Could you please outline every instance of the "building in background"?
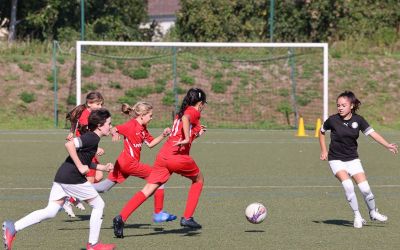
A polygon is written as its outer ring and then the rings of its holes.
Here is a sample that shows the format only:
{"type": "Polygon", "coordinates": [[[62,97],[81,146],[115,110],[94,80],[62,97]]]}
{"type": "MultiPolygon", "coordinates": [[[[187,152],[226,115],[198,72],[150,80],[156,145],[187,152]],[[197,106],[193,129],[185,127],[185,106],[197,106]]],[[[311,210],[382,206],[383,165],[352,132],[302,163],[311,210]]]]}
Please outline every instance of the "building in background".
{"type": "Polygon", "coordinates": [[[149,19],[148,23],[147,23],[142,26],[148,28],[152,25],[157,25],[157,31],[154,35],[153,40],[157,41],[161,39],[175,23],[176,19],[176,12],[180,9],[179,0],[148,0],[148,13],[149,19]]]}

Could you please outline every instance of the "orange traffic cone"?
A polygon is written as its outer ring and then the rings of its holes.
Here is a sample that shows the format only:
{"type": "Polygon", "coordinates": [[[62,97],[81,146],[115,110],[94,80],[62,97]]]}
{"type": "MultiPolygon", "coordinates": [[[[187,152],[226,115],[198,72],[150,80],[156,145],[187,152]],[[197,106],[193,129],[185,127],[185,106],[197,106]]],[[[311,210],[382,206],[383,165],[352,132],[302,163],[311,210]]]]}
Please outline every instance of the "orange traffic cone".
{"type": "Polygon", "coordinates": [[[320,133],[321,125],[321,120],[322,119],[318,118],[316,123],[315,130],[315,137],[316,137],[318,138],[320,133]]]}
{"type": "Polygon", "coordinates": [[[302,117],[299,118],[298,131],[296,136],[301,137],[305,137],[307,136],[305,132],[304,123],[304,121],[302,117]]]}

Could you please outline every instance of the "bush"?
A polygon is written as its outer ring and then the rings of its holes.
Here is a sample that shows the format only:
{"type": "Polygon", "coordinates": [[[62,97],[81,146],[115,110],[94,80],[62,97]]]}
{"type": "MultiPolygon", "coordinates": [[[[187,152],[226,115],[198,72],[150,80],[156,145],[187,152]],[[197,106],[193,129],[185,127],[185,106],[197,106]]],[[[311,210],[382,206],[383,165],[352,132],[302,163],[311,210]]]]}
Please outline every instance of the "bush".
{"type": "Polygon", "coordinates": [[[25,103],[30,103],[36,101],[36,95],[34,93],[30,92],[23,91],[19,96],[21,100],[25,103]]]}
{"type": "Polygon", "coordinates": [[[132,78],[135,79],[144,79],[148,78],[149,73],[147,72],[149,71],[143,68],[138,68],[134,70],[128,75],[132,78]]]}
{"type": "Polygon", "coordinates": [[[190,86],[194,85],[195,81],[194,78],[188,75],[182,75],[180,79],[181,82],[187,85],[191,85],[190,86]]]}
{"type": "Polygon", "coordinates": [[[76,96],[74,95],[69,95],[67,98],[67,104],[70,105],[76,105],[76,96]]]}
{"type": "Polygon", "coordinates": [[[227,86],[221,81],[217,81],[213,83],[212,82],[211,90],[216,93],[225,93],[227,90],[227,86]]]}
{"type": "Polygon", "coordinates": [[[171,91],[167,91],[164,96],[162,100],[162,104],[168,106],[174,105],[175,104],[175,100],[174,93],[171,91]]]}
{"type": "Polygon", "coordinates": [[[87,93],[91,91],[94,91],[98,89],[98,84],[94,83],[86,83],[88,84],[83,84],[81,88],[81,92],[83,93],[87,93]]]}
{"type": "Polygon", "coordinates": [[[110,81],[108,84],[110,88],[118,89],[122,89],[122,87],[120,83],[118,82],[110,81]]]}
{"type": "Polygon", "coordinates": [[[82,76],[84,77],[88,77],[92,76],[95,72],[95,68],[91,65],[85,64],[87,65],[83,65],[82,68],[82,76]]]}
{"type": "Polygon", "coordinates": [[[27,63],[18,63],[19,68],[24,71],[27,72],[32,72],[33,70],[33,68],[31,64],[27,63]]]}

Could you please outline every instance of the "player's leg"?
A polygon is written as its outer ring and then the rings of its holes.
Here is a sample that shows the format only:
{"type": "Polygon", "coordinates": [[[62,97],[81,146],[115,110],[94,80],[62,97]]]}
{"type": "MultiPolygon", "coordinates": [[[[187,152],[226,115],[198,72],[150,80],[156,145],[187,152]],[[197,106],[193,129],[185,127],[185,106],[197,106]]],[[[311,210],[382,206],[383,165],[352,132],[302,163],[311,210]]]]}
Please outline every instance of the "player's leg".
{"type": "Polygon", "coordinates": [[[15,238],[16,233],[24,229],[25,228],[38,223],[42,221],[47,219],[54,218],[60,209],[64,201],[64,197],[68,195],[66,194],[58,183],[53,183],[53,186],[51,190],[48,205],[43,209],[37,210],[29,214],[17,221],[15,223],[11,221],[7,221],[3,222],[3,227],[2,225],[3,232],[3,236],[4,244],[6,249],[12,249],[12,245],[15,238]]]}
{"type": "Polygon", "coordinates": [[[92,209],[90,220],[90,227],[89,238],[87,246],[87,249],[95,250],[98,249],[114,249],[116,245],[112,244],[105,244],[99,243],[99,238],[101,226],[102,222],[103,212],[105,205],[103,200],[96,190],[94,188],[90,182],[86,182],[82,184],[62,184],[65,191],[70,195],[88,203],[92,209]]]}
{"type": "Polygon", "coordinates": [[[380,213],[376,207],[374,194],[372,192],[363,169],[361,163],[359,159],[356,159],[348,164],[352,164],[352,168],[355,173],[353,174],[353,178],[357,184],[361,193],[362,193],[365,202],[369,210],[369,213],[371,220],[375,220],[383,222],[387,221],[387,216],[380,213]]]}
{"type": "Polygon", "coordinates": [[[175,172],[185,177],[189,178],[192,182],[191,187],[190,187],[187,200],[184,214],[180,221],[180,225],[185,227],[196,228],[201,228],[202,226],[194,220],[193,216],[196,208],[203,188],[204,178],[197,165],[193,159],[189,156],[181,156],[180,159],[174,159],[175,164],[179,164],[175,172]]]}
{"type": "Polygon", "coordinates": [[[357,199],[356,194],[354,190],[354,185],[347,170],[346,165],[343,161],[335,160],[331,161],[329,161],[329,166],[330,164],[331,169],[335,176],[341,183],[344,189],[346,198],[354,214],[354,221],[353,226],[356,228],[362,228],[362,226],[366,223],[364,219],[363,219],[359,210],[358,202],[357,199]]]}
{"type": "MultiPolygon", "coordinates": [[[[161,185],[154,193],[154,206],[153,221],[157,223],[173,221],[177,218],[176,216],[167,212],[163,210],[164,204],[164,185],[161,185]]],[[[129,174],[131,176],[133,176],[141,178],[147,180],[151,173],[153,169],[153,168],[146,164],[141,163],[137,161],[134,165],[128,168],[129,174]]]]}
{"type": "Polygon", "coordinates": [[[114,233],[117,238],[122,238],[124,237],[123,232],[124,225],[126,221],[129,217],[142,203],[148,199],[148,197],[152,195],[160,185],[161,184],[155,184],[147,183],[143,189],[135,194],[125,205],[120,212],[113,220],[114,233]]]}

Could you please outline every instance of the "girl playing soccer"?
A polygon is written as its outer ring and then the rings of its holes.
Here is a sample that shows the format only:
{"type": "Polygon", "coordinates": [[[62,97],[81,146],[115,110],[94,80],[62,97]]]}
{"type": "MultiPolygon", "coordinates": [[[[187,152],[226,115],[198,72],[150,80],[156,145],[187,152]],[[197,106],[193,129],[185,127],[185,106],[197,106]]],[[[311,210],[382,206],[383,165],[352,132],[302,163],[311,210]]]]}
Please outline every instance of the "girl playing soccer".
{"type": "Polygon", "coordinates": [[[202,227],[192,218],[201,193],[204,181],[203,176],[194,160],[190,157],[189,153],[193,140],[204,133],[206,129],[200,123],[200,113],[203,109],[206,103],[206,95],[201,89],[195,88],[191,88],[187,93],[182,102],[180,110],[176,117],[170,134],[168,139],[161,149],[157,156],[153,169],[150,175],[147,179],[147,183],[142,190],[136,193],[128,202],[117,216],[113,220],[114,233],[116,237],[123,238],[123,232],[124,224],[130,215],[162,185],[167,182],[172,173],[177,173],[191,180],[192,184],[190,188],[184,216],[180,219],[180,225],[184,227],[197,228],[202,227]]]}
{"type": "Polygon", "coordinates": [[[113,164],[109,163],[105,165],[95,164],[92,160],[97,151],[98,145],[101,137],[109,135],[111,127],[111,114],[105,109],[100,109],[92,112],[88,118],[88,131],[80,137],[75,138],[64,143],[69,155],[59,168],[55,176],[52,188],[50,193],[48,205],[43,209],[35,211],[15,222],[7,221],[3,222],[3,237],[6,250],[11,250],[13,241],[15,239],[16,233],[30,226],[47,219],[54,218],[64,203],[66,197],[71,196],[76,197],[87,202],[92,208],[90,220],[90,229],[89,238],[86,250],[94,250],[98,249],[107,250],[115,249],[115,244],[103,244],[98,242],[102,221],[104,202],[85,176],[90,169],[95,169],[103,171],[111,171],[113,168],[113,164]]]}
{"type": "Polygon", "coordinates": [[[354,186],[351,178],[355,181],[359,188],[369,209],[369,214],[371,219],[383,222],[387,221],[388,217],[380,213],[376,207],[374,196],[369,185],[360,160],[358,156],[357,147],[358,147],[357,140],[359,136],[359,131],[372,138],[394,154],[398,152],[397,144],[389,143],[371,127],[364,118],[356,113],[361,103],[351,91],[345,91],[337,97],[337,107],[338,113],[329,117],[324,123],[321,128],[319,140],[321,149],[320,160],[328,160],[332,171],[336,178],[342,183],[346,197],[354,213],[354,228],[361,228],[366,222],[362,217],[359,211],[357,199],[354,190],[354,186]],[[331,141],[328,153],[325,143],[325,132],[331,129],[331,141]]]}
{"type": "MultiPolygon", "coordinates": [[[[115,126],[112,130],[113,140],[119,140],[119,135],[124,135],[124,148],[115,163],[115,167],[113,171],[109,173],[108,178],[98,183],[94,184],[96,191],[103,192],[110,190],[115,184],[124,182],[129,176],[135,176],[147,180],[152,170],[150,166],[140,162],[140,155],[143,142],[150,148],[152,148],[162,141],[170,132],[170,128],[166,128],[158,137],[154,138],[147,130],[147,126],[152,119],[152,112],[153,108],[149,103],[143,102],[138,102],[132,108],[127,104],[122,104],[122,113],[130,115],[134,118],[123,124],[115,126]]],[[[162,185],[155,191],[154,198],[154,208],[153,221],[158,223],[162,222],[175,220],[176,216],[163,211],[164,191],[164,186],[162,185]]]]}
{"type": "MultiPolygon", "coordinates": [[[[70,131],[66,138],[68,141],[73,139],[75,134],[77,138],[87,131],[88,122],[88,118],[92,110],[96,110],[102,107],[104,100],[103,96],[98,92],[91,92],[87,94],[85,104],[79,105],[77,106],[68,113],[66,119],[71,122],[71,126],[70,131]]],[[[63,208],[66,213],[71,217],[75,217],[71,204],[74,204],[77,208],[81,210],[85,210],[85,208],[81,202],[73,197],[69,197],[64,204],[63,208]]],[[[93,183],[100,181],[103,177],[102,171],[97,171],[94,169],[90,169],[86,176],[87,180],[93,183]]],[[[100,156],[104,154],[104,150],[99,147],[96,155],[100,156]]],[[[96,156],[93,158],[93,162],[98,164],[99,162],[96,156]]]]}

